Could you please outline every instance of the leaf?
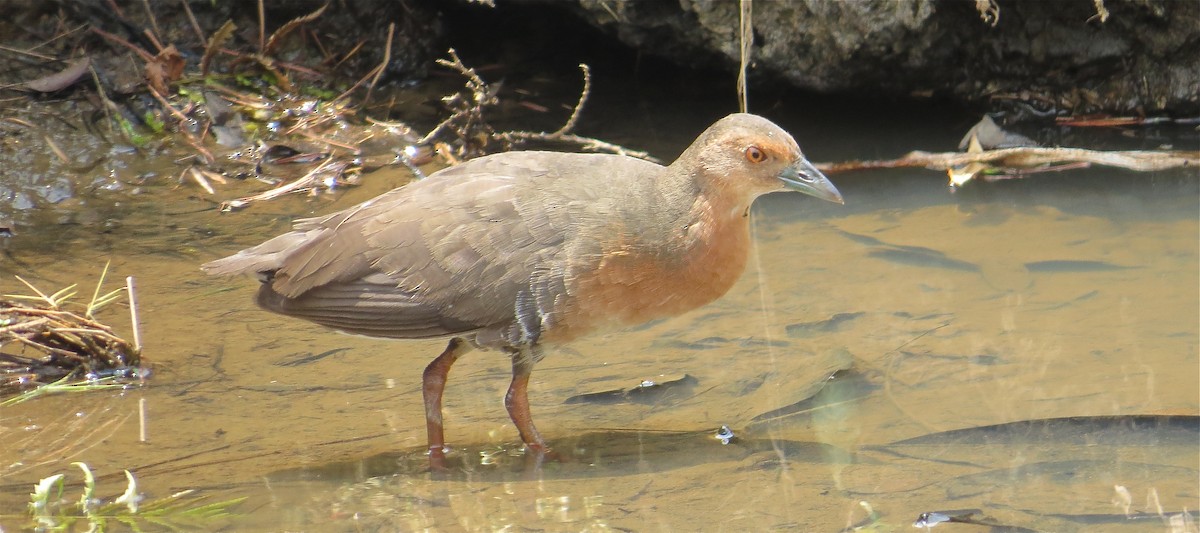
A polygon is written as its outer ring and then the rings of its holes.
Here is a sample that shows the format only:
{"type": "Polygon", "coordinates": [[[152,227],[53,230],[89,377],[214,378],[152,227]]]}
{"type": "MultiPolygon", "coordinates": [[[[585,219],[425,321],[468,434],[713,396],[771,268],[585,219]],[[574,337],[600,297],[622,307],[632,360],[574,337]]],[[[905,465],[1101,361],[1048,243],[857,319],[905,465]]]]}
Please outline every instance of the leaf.
{"type": "Polygon", "coordinates": [[[288,22],[272,33],[264,48],[260,53],[264,56],[269,55],[280,40],[296,28],[303,24],[314,20],[323,14],[328,5],[328,3],[310,14],[295,18],[288,22]]]}
{"type": "Polygon", "coordinates": [[[233,34],[236,29],[236,25],[231,20],[227,20],[212,36],[209,40],[201,60],[200,65],[202,76],[207,76],[210,63],[217,52],[229,39],[233,34]]]}
{"type": "MultiPolygon", "coordinates": [[[[949,186],[954,187],[960,187],[972,179],[978,174],[988,169],[988,165],[978,162],[972,162],[965,165],[957,166],[952,166],[946,170],[949,177],[949,186]]],[[[962,141],[966,146],[966,152],[971,154],[982,153],[983,149],[976,133],[971,133],[962,141]]]]}
{"type": "Polygon", "coordinates": [[[64,474],[57,474],[41,479],[35,486],[35,491],[30,494],[30,502],[29,506],[35,515],[40,515],[45,511],[51,498],[57,499],[62,495],[64,474]]]}
{"type": "Polygon", "coordinates": [[[84,473],[84,488],[78,505],[80,509],[86,516],[91,517],[95,516],[95,509],[91,506],[95,495],[95,478],[92,472],[86,463],[80,462],[74,462],[70,464],[78,467],[84,473]]]}
{"type": "Polygon", "coordinates": [[[127,470],[123,470],[128,481],[127,488],[125,492],[113,502],[119,504],[125,504],[128,508],[130,513],[134,514],[138,513],[138,506],[142,498],[137,489],[137,483],[135,477],[127,470]]]}
{"type": "Polygon", "coordinates": [[[169,94],[168,88],[169,84],[179,79],[182,75],[185,64],[183,57],[173,45],[169,45],[146,63],[145,72],[146,78],[151,87],[162,95],[169,94]]]}
{"type": "Polygon", "coordinates": [[[25,86],[32,90],[45,93],[54,92],[61,90],[73,84],[81,78],[90,69],[90,58],[85,56],[72,62],[64,69],[56,73],[26,82],[25,86]]]}
{"type": "Polygon", "coordinates": [[[93,314],[96,309],[98,309],[97,302],[100,298],[100,291],[111,265],[111,260],[106,262],[105,266],[101,273],[93,294],[91,302],[88,304],[85,315],[88,319],[93,318],[93,314]]]}
{"type": "Polygon", "coordinates": [[[52,295],[48,296],[33,285],[19,276],[14,276],[31,290],[37,294],[37,297],[8,294],[4,297],[29,300],[42,300],[49,306],[54,309],[58,309],[63,302],[75,295],[75,283],[69,286],[60,290],[52,295]]]}

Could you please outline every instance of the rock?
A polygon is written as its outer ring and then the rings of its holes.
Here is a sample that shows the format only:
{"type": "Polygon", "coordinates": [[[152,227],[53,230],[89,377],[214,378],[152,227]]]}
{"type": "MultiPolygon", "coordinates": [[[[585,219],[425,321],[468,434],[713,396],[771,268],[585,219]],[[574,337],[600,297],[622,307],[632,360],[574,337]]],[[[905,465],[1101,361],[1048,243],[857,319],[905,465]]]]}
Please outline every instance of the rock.
{"type": "MultiPolygon", "coordinates": [[[[1200,36],[1200,2],[1160,0],[1107,0],[1099,4],[1107,15],[1103,18],[1092,0],[1068,0],[1053,2],[999,2],[995,26],[985,22],[972,1],[936,2],[931,0],[877,1],[790,0],[753,2],[754,69],[786,80],[798,87],[824,92],[851,91],[905,95],[943,94],[970,101],[981,101],[997,96],[1080,112],[1133,113],[1166,111],[1183,115],[1200,111],[1200,55],[1193,49],[1200,36]]],[[[724,0],[632,1],[628,0],[576,0],[577,12],[631,46],[687,64],[717,63],[733,70],[739,62],[739,2],[724,0]]]]}

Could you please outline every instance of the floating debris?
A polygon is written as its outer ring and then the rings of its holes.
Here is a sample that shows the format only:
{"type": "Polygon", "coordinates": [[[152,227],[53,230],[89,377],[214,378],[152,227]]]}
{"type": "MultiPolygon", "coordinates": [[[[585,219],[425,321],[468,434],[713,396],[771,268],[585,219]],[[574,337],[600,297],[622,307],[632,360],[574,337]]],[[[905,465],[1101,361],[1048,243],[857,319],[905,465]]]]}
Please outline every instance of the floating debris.
{"type": "Polygon", "coordinates": [[[0,394],[24,391],[53,384],[58,387],[140,376],[140,347],[136,341],[132,343],[118,336],[111,327],[95,319],[96,312],[131,292],[130,284],[101,295],[104,278],[103,273],[90,302],[81,305],[70,300],[77,292],[74,284],[49,295],[20,277],[16,277],[35,295],[6,294],[0,297],[0,394]],[[78,313],[70,307],[82,308],[78,313]]]}
{"type": "Polygon", "coordinates": [[[737,438],[731,429],[726,425],[722,425],[713,437],[720,441],[722,445],[727,445],[737,438]]]}

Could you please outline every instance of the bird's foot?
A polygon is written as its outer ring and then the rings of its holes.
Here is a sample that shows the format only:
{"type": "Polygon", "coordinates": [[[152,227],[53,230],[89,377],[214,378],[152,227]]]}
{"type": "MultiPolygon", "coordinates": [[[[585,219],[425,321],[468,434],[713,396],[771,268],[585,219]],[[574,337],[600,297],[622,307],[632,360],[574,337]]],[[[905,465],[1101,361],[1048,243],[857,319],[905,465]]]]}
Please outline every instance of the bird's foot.
{"type": "Polygon", "coordinates": [[[430,445],[428,451],[430,470],[434,472],[445,472],[449,469],[446,464],[446,455],[452,448],[444,445],[430,445]]]}
{"type": "Polygon", "coordinates": [[[527,465],[531,465],[537,469],[548,460],[552,462],[561,462],[562,458],[560,454],[556,451],[547,446],[543,441],[536,443],[525,443],[526,449],[526,459],[527,465]]]}

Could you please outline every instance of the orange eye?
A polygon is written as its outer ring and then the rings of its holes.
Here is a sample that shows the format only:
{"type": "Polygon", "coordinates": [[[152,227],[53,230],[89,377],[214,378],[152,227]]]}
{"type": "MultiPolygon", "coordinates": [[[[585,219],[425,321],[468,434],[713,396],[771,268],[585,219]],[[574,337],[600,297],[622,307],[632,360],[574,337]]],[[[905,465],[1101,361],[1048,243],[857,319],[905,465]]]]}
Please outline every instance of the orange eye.
{"type": "Polygon", "coordinates": [[[750,146],[745,151],[745,158],[752,163],[760,163],[768,159],[764,151],[756,146],[750,146]]]}

